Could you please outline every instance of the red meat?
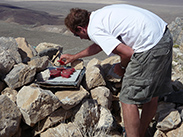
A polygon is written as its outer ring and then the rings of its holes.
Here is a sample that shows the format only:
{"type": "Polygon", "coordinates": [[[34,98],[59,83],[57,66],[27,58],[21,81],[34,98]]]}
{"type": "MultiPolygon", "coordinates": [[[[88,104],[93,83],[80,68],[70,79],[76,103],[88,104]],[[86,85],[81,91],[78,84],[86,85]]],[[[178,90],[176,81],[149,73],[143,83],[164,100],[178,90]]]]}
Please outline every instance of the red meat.
{"type": "Polygon", "coordinates": [[[50,77],[53,78],[61,76],[61,71],[58,71],[50,73],[50,77]]]}
{"type": "Polygon", "coordinates": [[[61,76],[67,78],[69,78],[71,74],[67,73],[61,73],[61,76]]]}
{"type": "Polygon", "coordinates": [[[61,67],[55,69],[58,69],[56,70],[62,71],[66,69],[67,68],[61,67]]]}
{"type": "Polygon", "coordinates": [[[67,73],[71,75],[72,74],[74,73],[72,71],[65,69],[67,70],[63,70],[62,73],[62,74],[67,73]]]}
{"type": "Polygon", "coordinates": [[[50,70],[50,77],[53,78],[61,76],[67,78],[69,78],[75,71],[75,69],[73,68],[68,68],[61,67],[54,69],[50,70]]]}
{"type": "Polygon", "coordinates": [[[57,60],[58,63],[59,61],[60,65],[65,65],[65,62],[61,60],[57,60]]]}
{"type": "Polygon", "coordinates": [[[60,73],[61,71],[60,70],[52,69],[51,68],[50,73],[55,73],[59,71],[60,73]]]}

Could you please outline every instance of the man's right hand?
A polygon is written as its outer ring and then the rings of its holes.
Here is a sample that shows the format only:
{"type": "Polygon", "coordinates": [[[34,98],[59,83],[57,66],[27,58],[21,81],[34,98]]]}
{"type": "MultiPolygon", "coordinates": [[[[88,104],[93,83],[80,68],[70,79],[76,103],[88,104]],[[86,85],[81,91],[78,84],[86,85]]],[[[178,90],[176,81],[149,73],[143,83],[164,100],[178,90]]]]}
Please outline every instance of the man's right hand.
{"type": "Polygon", "coordinates": [[[125,69],[122,69],[120,65],[120,63],[117,63],[116,65],[115,63],[114,72],[115,73],[120,76],[123,77],[125,72],[125,69]]]}
{"type": "Polygon", "coordinates": [[[75,55],[69,54],[63,54],[62,56],[61,54],[60,60],[63,60],[65,64],[67,64],[73,62],[75,59],[76,61],[75,55]]]}

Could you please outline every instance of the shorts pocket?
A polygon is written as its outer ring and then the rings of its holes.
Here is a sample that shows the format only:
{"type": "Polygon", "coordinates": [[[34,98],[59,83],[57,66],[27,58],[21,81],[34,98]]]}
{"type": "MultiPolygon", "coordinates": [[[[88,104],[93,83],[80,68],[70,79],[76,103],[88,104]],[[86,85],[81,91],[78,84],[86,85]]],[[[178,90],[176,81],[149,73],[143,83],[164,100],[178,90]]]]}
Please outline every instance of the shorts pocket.
{"type": "Polygon", "coordinates": [[[158,49],[154,51],[152,52],[154,52],[153,57],[156,57],[154,58],[161,56],[165,56],[169,54],[170,53],[170,49],[166,48],[160,48],[162,49],[158,49]]]}
{"type": "Polygon", "coordinates": [[[151,97],[152,97],[153,93],[150,92],[150,80],[144,79],[146,80],[142,79],[131,79],[131,82],[128,83],[132,83],[127,88],[126,90],[128,90],[128,99],[138,102],[139,101],[143,103],[144,102],[151,97]]]}
{"type": "Polygon", "coordinates": [[[131,77],[140,76],[142,71],[142,66],[137,57],[136,58],[136,54],[133,54],[129,63],[128,64],[127,68],[125,73],[126,77],[131,77]]]}

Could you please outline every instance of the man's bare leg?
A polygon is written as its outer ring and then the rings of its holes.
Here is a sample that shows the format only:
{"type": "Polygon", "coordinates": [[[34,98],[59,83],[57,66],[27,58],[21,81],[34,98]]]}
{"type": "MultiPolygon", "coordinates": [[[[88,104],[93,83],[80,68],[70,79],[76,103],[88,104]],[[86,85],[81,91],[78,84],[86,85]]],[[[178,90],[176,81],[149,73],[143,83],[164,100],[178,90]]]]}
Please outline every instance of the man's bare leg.
{"type": "Polygon", "coordinates": [[[121,102],[122,105],[123,115],[125,127],[125,132],[126,130],[127,137],[140,137],[139,128],[140,130],[140,122],[139,113],[137,105],[131,104],[126,104],[121,102]]]}
{"type": "Polygon", "coordinates": [[[140,137],[144,137],[147,129],[154,116],[155,116],[158,104],[158,97],[153,97],[151,101],[143,105],[142,110],[142,112],[140,122],[140,137]]]}

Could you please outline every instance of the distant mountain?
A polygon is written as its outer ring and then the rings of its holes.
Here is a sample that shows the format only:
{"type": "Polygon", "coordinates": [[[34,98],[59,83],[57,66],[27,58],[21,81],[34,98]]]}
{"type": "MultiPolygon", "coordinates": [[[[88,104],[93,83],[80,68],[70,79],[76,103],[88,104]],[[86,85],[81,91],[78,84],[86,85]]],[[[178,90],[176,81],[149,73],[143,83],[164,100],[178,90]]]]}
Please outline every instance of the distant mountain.
{"type": "Polygon", "coordinates": [[[9,22],[14,22],[23,25],[33,25],[37,26],[44,25],[63,25],[64,21],[64,19],[62,15],[51,15],[46,12],[40,11],[35,11],[33,10],[20,7],[14,6],[7,4],[1,4],[0,2],[0,20],[6,21],[9,22]]]}

